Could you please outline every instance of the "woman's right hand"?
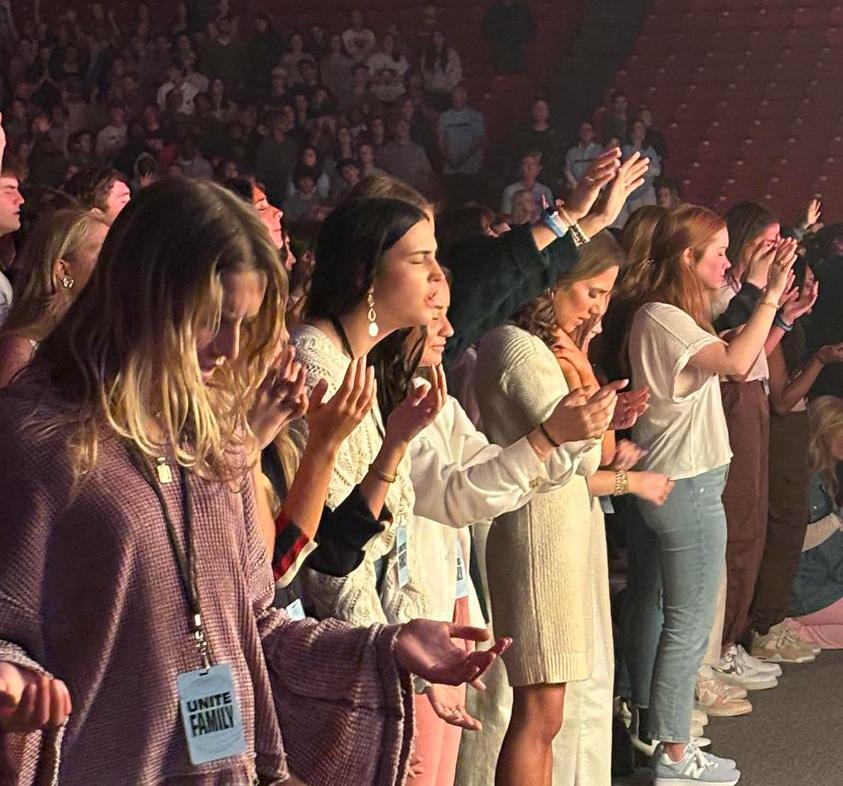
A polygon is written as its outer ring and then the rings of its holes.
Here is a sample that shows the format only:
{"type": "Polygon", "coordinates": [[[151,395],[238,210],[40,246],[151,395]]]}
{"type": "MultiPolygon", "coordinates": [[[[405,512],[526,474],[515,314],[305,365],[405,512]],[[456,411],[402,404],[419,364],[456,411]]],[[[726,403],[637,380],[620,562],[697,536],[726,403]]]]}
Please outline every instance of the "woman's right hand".
{"type": "Polygon", "coordinates": [[[26,733],[46,728],[57,727],[65,723],[72,709],[72,703],[68,689],[61,680],[40,675],[5,661],[0,661],[0,731],[26,733]]]}
{"type": "Polygon", "coordinates": [[[657,506],[662,506],[675,486],[675,482],[661,473],[641,471],[628,473],[629,493],[657,506]]]}
{"type": "Polygon", "coordinates": [[[747,264],[746,281],[760,289],[764,289],[768,281],[770,269],[775,257],[776,251],[776,245],[768,245],[764,237],[759,237],[748,251],[749,258],[747,264]]]}
{"type": "Polygon", "coordinates": [[[339,390],[327,401],[323,401],[327,388],[327,383],[322,379],[316,384],[311,393],[306,418],[308,423],[309,437],[319,444],[335,449],[350,435],[372,408],[375,398],[375,387],[374,369],[366,365],[366,356],[351,361],[339,390]]]}
{"type": "Polygon", "coordinates": [[[544,423],[545,429],[558,444],[598,438],[607,430],[612,417],[617,399],[617,391],[628,384],[628,380],[621,380],[605,386],[590,396],[583,389],[572,391],[561,400],[544,423]]]}
{"type": "Polygon", "coordinates": [[[816,357],[822,365],[826,365],[830,364],[843,362],[843,342],[835,344],[822,346],[816,353],[816,357]]]}
{"type": "Polygon", "coordinates": [[[399,405],[395,407],[388,417],[384,443],[407,445],[413,438],[432,422],[444,405],[447,395],[447,388],[444,369],[436,365],[432,370],[432,384],[413,388],[399,405]]]}
{"type": "Polygon", "coordinates": [[[784,293],[788,286],[790,272],[797,258],[796,250],[797,242],[793,239],[783,239],[777,245],[774,258],[770,267],[767,283],[766,300],[778,301],[784,293]]]}

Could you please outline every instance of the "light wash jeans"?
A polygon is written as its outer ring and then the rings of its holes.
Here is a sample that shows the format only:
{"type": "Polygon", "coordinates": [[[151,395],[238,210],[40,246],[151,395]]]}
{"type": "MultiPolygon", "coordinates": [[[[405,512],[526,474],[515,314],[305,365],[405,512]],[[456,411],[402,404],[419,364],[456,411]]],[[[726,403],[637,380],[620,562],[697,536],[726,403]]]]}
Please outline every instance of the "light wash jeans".
{"type": "Polygon", "coordinates": [[[662,508],[638,500],[642,518],[634,517],[629,545],[629,578],[626,601],[629,605],[626,617],[625,652],[632,688],[632,701],[637,707],[648,708],[648,728],[641,730],[643,736],[667,742],[687,742],[690,738],[690,721],[698,669],[704,657],[714,617],[726,546],[726,520],[721,498],[725,485],[728,465],[678,482],[662,508]]]}

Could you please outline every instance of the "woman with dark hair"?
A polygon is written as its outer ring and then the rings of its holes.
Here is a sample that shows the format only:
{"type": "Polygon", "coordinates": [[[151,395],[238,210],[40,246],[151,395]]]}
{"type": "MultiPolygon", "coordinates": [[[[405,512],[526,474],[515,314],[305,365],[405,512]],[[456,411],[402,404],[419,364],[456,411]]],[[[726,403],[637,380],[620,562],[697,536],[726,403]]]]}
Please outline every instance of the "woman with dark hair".
{"type": "MultiPolygon", "coordinates": [[[[304,323],[294,329],[291,338],[307,374],[308,389],[324,378],[329,396],[337,389],[350,363],[368,354],[376,345],[398,331],[427,323],[433,312],[431,300],[443,275],[436,261],[432,222],[421,210],[407,203],[388,199],[349,199],[326,219],[319,236],[304,323]]],[[[369,543],[363,564],[343,582],[306,570],[301,576],[303,597],[319,617],[330,616],[367,623],[404,618],[423,606],[417,590],[419,577],[408,574],[407,549],[411,549],[413,496],[405,453],[410,439],[433,418],[444,402],[441,383],[417,395],[415,391],[393,409],[385,424],[377,405],[340,449],[326,504],[333,509],[358,485],[373,515],[387,524],[382,535],[369,543]]]]}
{"type": "Polygon", "coordinates": [[[462,81],[463,75],[460,57],[454,48],[450,46],[442,30],[437,30],[432,33],[430,42],[423,50],[420,60],[420,68],[427,97],[433,107],[442,112],[450,106],[450,95],[452,90],[462,81]]]}
{"type": "Polygon", "coordinates": [[[94,278],[20,378],[0,394],[2,491],[7,519],[0,545],[0,716],[6,769],[52,782],[83,784],[173,780],[282,783],[299,778],[310,786],[344,783],[396,786],[405,779],[411,706],[404,695],[409,671],[443,684],[476,678],[495,657],[494,652],[467,654],[449,638],[486,639],[486,631],[419,620],[401,626],[354,629],[336,622],[295,621],[269,607],[274,586],[257,525],[254,488],[255,440],[247,416],[282,334],[287,281],[268,236],[252,210],[217,186],[175,178],[144,190],[109,231],[94,278]],[[127,705],[126,684],[144,685],[127,705]],[[330,746],[314,753],[316,739],[330,746]],[[351,755],[364,744],[366,756],[351,755]]]}
{"type": "MultiPolygon", "coordinates": [[[[721,382],[722,398],[733,458],[723,496],[727,522],[726,577],[725,609],[722,636],[723,651],[721,660],[713,665],[714,673],[720,680],[750,689],[775,686],[779,670],[776,666],[765,666],[746,652],[743,644],[749,634],[748,617],[766,541],[769,492],[769,404],[767,392],[769,381],[767,356],[800,317],[810,309],[816,299],[815,288],[809,285],[800,293],[791,289],[774,321],[764,347],[746,374],[724,376],[721,382]]],[[[730,263],[723,286],[712,297],[714,317],[719,316],[756,268],[768,264],[780,239],[780,224],[777,217],[761,205],[745,202],[736,205],[725,215],[730,240],[726,253],[730,263]]]]}

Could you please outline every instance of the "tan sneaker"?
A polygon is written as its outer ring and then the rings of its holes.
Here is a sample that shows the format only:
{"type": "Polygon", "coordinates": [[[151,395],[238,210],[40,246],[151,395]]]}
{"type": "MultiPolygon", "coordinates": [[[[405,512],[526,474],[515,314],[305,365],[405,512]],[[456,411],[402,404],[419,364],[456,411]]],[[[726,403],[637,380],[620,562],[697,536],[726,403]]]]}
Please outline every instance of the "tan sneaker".
{"type": "Polygon", "coordinates": [[[761,635],[754,632],[752,640],[751,651],[752,656],[760,660],[778,663],[794,663],[798,664],[813,662],[816,658],[815,654],[805,645],[801,642],[793,631],[786,627],[784,623],[771,627],[767,634],[761,635]]]}
{"type": "Polygon", "coordinates": [[[703,666],[697,679],[696,692],[697,708],[704,711],[710,717],[731,717],[745,715],[752,712],[752,705],[745,697],[745,689],[743,697],[735,697],[733,689],[739,686],[727,685],[713,677],[710,666],[703,666]]]}
{"type": "Polygon", "coordinates": [[[708,724],[708,718],[705,712],[695,707],[692,711],[692,717],[691,715],[692,724],[697,724],[704,727],[708,724]]]}
{"type": "Polygon", "coordinates": [[[801,626],[799,622],[791,618],[786,618],[782,624],[788,632],[791,639],[803,647],[809,650],[816,656],[822,652],[822,647],[811,641],[802,638],[799,631],[801,626]]]}

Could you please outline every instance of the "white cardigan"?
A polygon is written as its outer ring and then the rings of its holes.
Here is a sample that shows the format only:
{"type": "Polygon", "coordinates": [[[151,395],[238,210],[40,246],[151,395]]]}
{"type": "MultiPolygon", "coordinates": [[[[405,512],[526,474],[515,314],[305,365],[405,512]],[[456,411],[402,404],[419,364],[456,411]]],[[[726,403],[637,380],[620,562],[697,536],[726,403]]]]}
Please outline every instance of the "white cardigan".
{"type": "MultiPolygon", "coordinates": [[[[575,471],[583,455],[593,446],[593,442],[570,443],[553,452],[546,462],[541,462],[525,436],[506,448],[488,443],[486,436],[476,429],[457,400],[450,396],[435,421],[415,438],[410,446],[410,475],[415,493],[414,518],[414,548],[410,556],[412,569],[417,563],[425,600],[425,615],[434,619],[448,621],[452,620],[456,596],[456,548],[459,543],[467,571],[470,558],[470,538],[466,527],[522,507],[537,493],[552,490],[567,483],[575,471]]],[[[484,626],[475,588],[468,580],[470,618],[472,624],[484,626]]]]}

